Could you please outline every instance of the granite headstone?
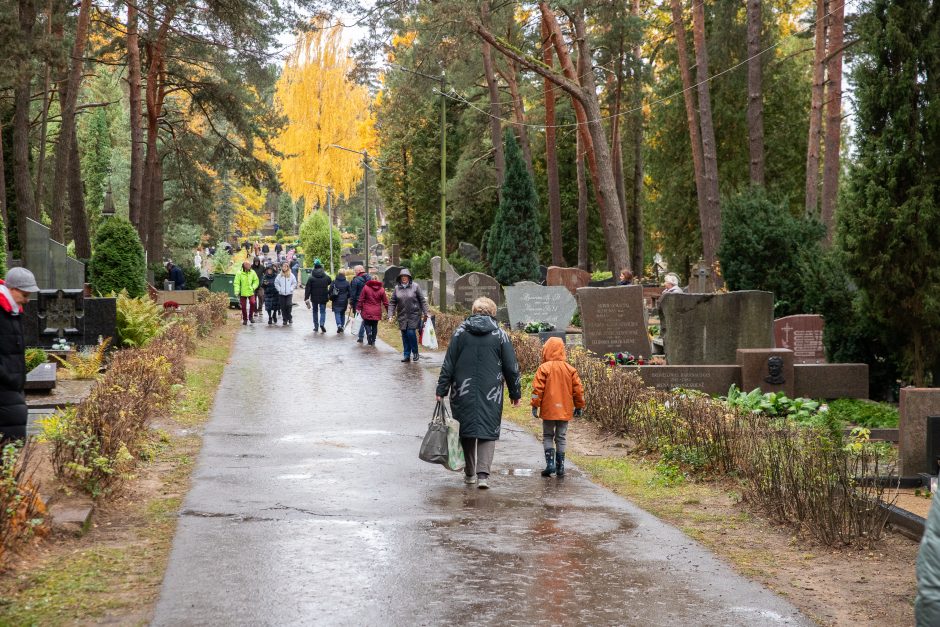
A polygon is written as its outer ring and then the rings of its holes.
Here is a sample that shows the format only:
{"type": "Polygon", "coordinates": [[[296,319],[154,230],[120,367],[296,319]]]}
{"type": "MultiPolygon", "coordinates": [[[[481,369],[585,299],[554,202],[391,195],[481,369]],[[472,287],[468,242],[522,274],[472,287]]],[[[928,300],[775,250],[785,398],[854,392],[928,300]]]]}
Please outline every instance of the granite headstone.
{"type": "Polygon", "coordinates": [[[735,364],[737,348],[773,348],[773,313],[774,299],[772,293],[761,291],[739,291],[722,294],[664,294],[659,302],[661,330],[667,361],[672,365],[735,364]]]}
{"type": "Polygon", "coordinates": [[[482,258],[481,251],[473,244],[466,242],[460,242],[458,245],[458,254],[465,259],[475,262],[480,262],[482,258]]]}
{"type": "MultiPolygon", "coordinates": [[[[440,276],[442,264],[442,260],[440,256],[431,257],[431,278],[434,282],[434,290],[432,296],[432,303],[440,305],[440,276]]],[[[444,260],[444,270],[446,274],[446,292],[448,301],[448,305],[454,302],[454,284],[459,275],[449,262],[444,260]]]]}
{"type": "Polygon", "coordinates": [[[483,297],[490,298],[499,306],[502,302],[502,290],[500,284],[494,278],[480,272],[473,272],[460,276],[454,283],[455,304],[469,309],[477,298],[483,297]]]}
{"type": "Polygon", "coordinates": [[[648,357],[652,352],[648,333],[642,287],[638,285],[611,287],[584,287],[577,290],[577,299],[581,314],[581,323],[583,331],[583,344],[586,349],[600,355],[612,352],[628,352],[636,356],[648,357]]]}
{"type": "Polygon", "coordinates": [[[774,338],[776,347],[789,349],[793,351],[795,364],[807,364],[826,363],[823,341],[824,322],[822,316],[810,314],[784,316],[774,321],[774,338]]]}
{"type": "Polygon", "coordinates": [[[563,286],[567,288],[572,295],[576,294],[577,289],[588,286],[592,275],[588,272],[579,268],[567,268],[555,266],[551,266],[547,268],[545,281],[547,286],[563,286]]]}
{"type": "Polygon", "coordinates": [[[531,322],[545,322],[560,330],[566,329],[577,308],[577,303],[567,288],[560,286],[520,285],[505,287],[505,294],[511,326],[515,329],[519,329],[531,322]]]}

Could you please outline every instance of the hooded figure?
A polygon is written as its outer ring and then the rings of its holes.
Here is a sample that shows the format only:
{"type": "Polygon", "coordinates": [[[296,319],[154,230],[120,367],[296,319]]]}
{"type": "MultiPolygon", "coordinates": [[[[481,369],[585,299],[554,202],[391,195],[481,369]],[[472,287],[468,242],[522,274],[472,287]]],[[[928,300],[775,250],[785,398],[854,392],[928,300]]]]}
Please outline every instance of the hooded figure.
{"type": "Polygon", "coordinates": [[[268,324],[277,324],[277,314],[280,308],[279,303],[279,296],[277,288],[275,284],[276,276],[273,265],[268,264],[262,277],[261,282],[261,288],[264,293],[264,305],[268,315],[268,324]]]}
{"type": "Polygon", "coordinates": [[[419,358],[418,349],[417,330],[421,327],[429,312],[427,300],[420,287],[414,282],[409,269],[402,269],[399,275],[390,301],[389,314],[389,319],[396,318],[402,335],[403,345],[403,363],[412,360],[417,362],[419,358]]]}
{"type": "Polygon", "coordinates": [[[451,408],[455,419],[460,422],[460,437],[466,460],[466,482],[470,484],[479,482],[479,487],[486,488],[496,441],[500,434],[504,385],[508,386],[510,400],[517,405],[521,396],[521,379],[517,360],[509,335],[495,321],[496,305],[489,299],[481,298],[474,302],[472,315],[458,327],[451,340],[440,373],[436,393],[439,399],[449,395],[451,408]]]}
{"type": "Polygon", "coordinates": [[[377,322],[382,318],[383,310],[388,309],[389,301],[382,282],[372,279],[366,282],[360,294],[356,309],[361,315],[368,339],[368,343],[371,347],[375,344],[377,331],[377,322]]]}
{"type": "Polygon", "coordinates": [[[533,381],[531,407],[533,416],[541,418],[543,422],[543,444],[546,461],[546,469],[540,474],[547,477],[553,475],[563,477],[565,473],[564,465],[566,446],[566,434],[569,422],[573,415],[580,415],[585,405],[582,383],[576,369],[567,363],[564,343],[559,337],[548,338],[542,350],[542,362],[535,374],[533,381]]]}
{"type": "MultiPolygon", "coordinates": [[[[356,275],[350,283],[349,296],[350,306],[353,311],[358,311],[358,302],[361,294],[367,282],[373,278],[366,273],[363,266],[357,265],[354,270],[356,275]]],[[[364,334],[366,330],[365,325],[360,325],[357,342],[362,343],[364,334]]]]}
{"type": "Polygon", "coordinates": [[[325,333],[326,304],[329,299],[329,289],[332,283],[331,278],[325,272],[322,266],[320,259],[314,259],[314,268],[305,286],[305,294],[304,298],[308,305],[313,305],[313,312],[314,332],[318,330],[325,333]]]}
{"type": "Polygon", "coordinates": [[[350,285],[344,273],[340,272],[336,276],[332,284],[330,291],[330,300],[332,303],[332,308],[337,326],[337,333],[343,333],[345,322],[345,313],[348,306],[350,285]]]}

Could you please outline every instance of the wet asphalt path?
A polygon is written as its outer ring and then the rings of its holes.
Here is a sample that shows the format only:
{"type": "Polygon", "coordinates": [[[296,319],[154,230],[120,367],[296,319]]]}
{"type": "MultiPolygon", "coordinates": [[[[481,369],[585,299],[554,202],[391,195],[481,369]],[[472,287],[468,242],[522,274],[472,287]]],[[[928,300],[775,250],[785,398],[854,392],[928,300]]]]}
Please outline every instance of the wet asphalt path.
{"type": "Polygon", "coordinates": [[[802,625],[811,623],[786,601],[740,576],[680,532],[588,480],[574,467],[563,481],[538,476],[543,462],[540,442],[520,428],[505,422],[488,491],[462,485],[462,475],[417,460],[417,451],[432,410],[439,357],[405,365],[387,344],[371,349],[333,331],[314,336],[309,311],[298,306],[293,328],[258,324],[240,331],[216,400],[190,493],[184,503],[153,625],[431,625],[450,624],[471,625],[802,625]]]}

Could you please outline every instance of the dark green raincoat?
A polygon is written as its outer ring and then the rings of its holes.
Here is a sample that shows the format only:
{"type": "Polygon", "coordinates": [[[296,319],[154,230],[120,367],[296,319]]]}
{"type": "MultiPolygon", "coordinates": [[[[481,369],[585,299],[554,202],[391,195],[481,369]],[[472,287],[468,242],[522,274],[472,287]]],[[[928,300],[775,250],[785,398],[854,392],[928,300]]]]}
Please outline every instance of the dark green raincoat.
{"type": "Polygon", "coordinates": [[[473,315],[458,328],[450,342],[440,373],[436,394],[442,397],[450,395],[450,403],[453,415],[460,423],[460,437],[487,440],[499,440],[502,411],[504,384],[508,386],[510,399],[521,399],[520,373],[516,356],[509,337],[497,324],[493,318],[483,315],[473,315]]]}

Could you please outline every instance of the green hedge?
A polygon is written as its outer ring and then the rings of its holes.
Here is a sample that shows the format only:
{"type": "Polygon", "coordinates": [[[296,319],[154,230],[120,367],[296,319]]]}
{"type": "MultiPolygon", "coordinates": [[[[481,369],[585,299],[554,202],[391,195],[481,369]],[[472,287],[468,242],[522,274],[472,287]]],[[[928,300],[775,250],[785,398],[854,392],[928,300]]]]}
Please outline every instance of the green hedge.
{"type": "Polygon", "coordinates": [[[89,270],[89,280],[94,290],[100,294],[118,293],[125,289],[131,298],[141,297],[146,291],[146,267],[143,247],[136,231],[128,220],[116,216],[104,220],[97,230],[93,247],[89,270]]]}

